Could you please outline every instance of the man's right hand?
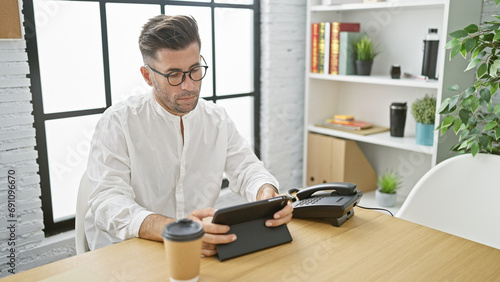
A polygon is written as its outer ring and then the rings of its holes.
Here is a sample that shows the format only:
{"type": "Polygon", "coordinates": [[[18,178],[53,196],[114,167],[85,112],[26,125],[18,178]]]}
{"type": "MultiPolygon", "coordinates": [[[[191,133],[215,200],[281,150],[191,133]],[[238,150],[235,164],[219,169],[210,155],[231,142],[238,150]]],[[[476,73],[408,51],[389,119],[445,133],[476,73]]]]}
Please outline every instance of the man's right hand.
{"type": "Polygon", "coordinates": [[[202,224],[205,233],[203,237],[202,248],[201,254],[205,256],[212,256],[218,253],[214,247],[218,244],[225,244],[233,242],[237,239],[235,234],[226,234],[229,230],[229,226],[225,225],[216,224],[202,220],[209,217],[213,217],[216,211],[214,208],[203,208],[205,209],[197,210],[193,211],[188,218],[201,224],[202,224]]]}

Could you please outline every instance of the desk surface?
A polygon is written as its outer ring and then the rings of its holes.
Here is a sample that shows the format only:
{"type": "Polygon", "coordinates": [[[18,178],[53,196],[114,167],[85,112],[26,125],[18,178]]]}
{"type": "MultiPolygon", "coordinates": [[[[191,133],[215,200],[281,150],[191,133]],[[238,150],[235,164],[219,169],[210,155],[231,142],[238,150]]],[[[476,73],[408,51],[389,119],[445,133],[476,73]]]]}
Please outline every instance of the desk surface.
{"type": "MultiPolygon", "coordinates": [[[[355,208],[355,215],[340,227],[334,227],[325,222],[294,219],[289,224],[289,229],[293,238],[293,242],[251,254],[221,262],[212,257],[202,258],[200,281],[284,281],[381,280],[403,281],[410,280],[489,281],[500,279],[500,250],[483,245],[377,212],[355,208]]],[[[46,278],[51,281],[168,281],[168,272],[162,243],[138,239],[133,239],[121,243],[46,265],[5,278],[5,281],[39,281],[46,278]]]]}

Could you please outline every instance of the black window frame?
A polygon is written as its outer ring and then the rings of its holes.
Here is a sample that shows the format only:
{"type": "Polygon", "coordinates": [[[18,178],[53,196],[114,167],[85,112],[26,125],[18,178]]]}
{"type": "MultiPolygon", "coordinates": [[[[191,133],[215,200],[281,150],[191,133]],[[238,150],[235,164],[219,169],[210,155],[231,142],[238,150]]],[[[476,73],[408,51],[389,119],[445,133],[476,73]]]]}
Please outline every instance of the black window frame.
{"type": "MultiPolygon", "coordinates": [[[[53,217],[46,135],[45,121],[64,118],[100,114],[112,105],[108,37],[106,15],[106,3],[136,4],[153,4],[160,5],[161,14],[165,14],[165,5],[191,6],[202,7],[210,7],[212,19],[211,25],[212,33],[212,55],[213,61],[210,68],[213,74],[213,89],[212,96],[202,98],[215,103],[219,100],[231,99],[245,97],[253,97],[254,141],[254,152],[260,157],[260,107],[261,100],[260,85],[260,29],[260,0],[254,0],[252,4],[237,4],[217,3],[213,0],[209,2],[198,2],[163,0],[62,0],[60,1],[99,2],[100,13],[105,93],[106,107],[90,109],[44,114],[43,105],[36,31],[34,9],[33,0],[23,0],[23,6],[25,33],[30,72],[32,99],[34,120],[34,126],[36,130],[36,149],[38,153],[37,162],[39,166],[40,183],[42,192],[41,196],[43,215],[44,213],[45,236],[50,236],[62,232],[74,229],[75,223],[74,217],[54,223],[53,217]],[[253,22],[254,52],[254,91],[247,93],[237,93],[225,95],[216,95],[216,74],[215,23],[215,8],[236,8],[253,10],[254,14],[253,22]]],[[[227,186],[226,180],[222,186],[227,186]]]]}

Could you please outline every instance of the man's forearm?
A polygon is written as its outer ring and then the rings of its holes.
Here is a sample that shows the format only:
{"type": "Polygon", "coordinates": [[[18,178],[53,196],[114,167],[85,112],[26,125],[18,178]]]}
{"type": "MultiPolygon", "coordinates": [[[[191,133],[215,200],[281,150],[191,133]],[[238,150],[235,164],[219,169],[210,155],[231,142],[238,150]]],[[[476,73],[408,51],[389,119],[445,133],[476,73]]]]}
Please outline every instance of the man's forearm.
{"type": "Polygon", "coordinates": [[[145,239],[158,241],[162,241],[162,233],[165,226],[170,223],[176,221],[172,218],[167,217],[157,214],[151,214],[145,218],[140,228],[139,233],[139,237],[145,239]]]}

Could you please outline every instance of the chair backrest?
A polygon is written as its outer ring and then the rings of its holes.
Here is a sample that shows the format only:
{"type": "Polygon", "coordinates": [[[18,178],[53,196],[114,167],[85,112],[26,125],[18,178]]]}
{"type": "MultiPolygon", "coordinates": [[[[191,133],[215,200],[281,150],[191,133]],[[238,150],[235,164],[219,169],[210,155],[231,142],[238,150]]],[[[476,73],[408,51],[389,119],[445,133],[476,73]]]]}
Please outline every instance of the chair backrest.
{"type": "Polygon", "coordinates": [[[500,188],[500,182],[498,178],[500,171],[500,155],[478,154],[474,157],[470,154],[453,157],[442,162],[435,166],[420,179],[412,190],[396,216],[404,219],[474,241],[500,249],[500,188]]]}
{"type": "Polygon", "coordinates": [[[85,216],[89,208],[88,204],[88,200],[91,192],[91,188],[86,172],[85,172],[81,179],[77,197],[76,213],[75,222],[75,237],[76,253],[79,254],[84,253],[90,250],[88,244],[85,233],[84,222],[85,216]]]}

